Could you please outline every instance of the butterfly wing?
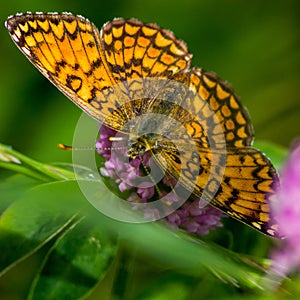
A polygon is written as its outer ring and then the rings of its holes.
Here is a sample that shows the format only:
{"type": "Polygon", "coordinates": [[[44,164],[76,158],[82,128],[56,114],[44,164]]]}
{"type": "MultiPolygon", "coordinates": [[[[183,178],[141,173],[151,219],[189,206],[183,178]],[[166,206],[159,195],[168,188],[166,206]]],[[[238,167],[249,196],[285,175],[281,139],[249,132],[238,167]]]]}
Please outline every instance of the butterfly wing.
{"type": "MultiPolygon", "coordinates": [[[[278,235],[276,223],[270,214],[270,207],[276,200],[276,191],[278,187],[279,181],[277,173],[270,160],[260,151],[253,148],[248,148],[228,148],[226,152],[226,164],[223,177],[220,182],[221,184],[214,198],[211,203],[218,208],[221,209],[231,216],[269,235],[274,236],[278,235]]],[[[197,185],[204,183],[198,180],[197,185]]]]}
{"type": "MultiPolygon", "coordinates": [[[[174,80],[178,80],[187,86],[193,91],[190,97],[184,99],[183,107],[188,107],[189,113],[195,117],[202,126],[209,136],[211,144],[215,145],[225,143],[227,147],[236,147],[251,146],[254,136],[254,132],[251,124],[250,117],[247,111],[242,105],[239,98],[234,92],[230,85],[218,78],[214,73],[197,68],[193,68],[190,72],[176,75],[174,80]]],[[[184,119],[180,122],[186,122],[184,119]]]]}
{"type": "MultiPolygon", "coordinates": [[[[169,78],[188,69],[190,65],[191,57],[184,42],[176,38],[169,30],[163,29],[152,23],[145,24],[135,19],[126,20],[122,19],[116,19],[103,26],[100,33],[101,37],[101,45],[104,50],[105,58],[111,73],[117,84],[112,91],[106,96],[109,103],[115,102],[114,98],[117,93],[119,105],[116,108],[106,120],[106,124],[110,124],[112,119],[120,119],[120,115],[125,114],[123,126],[125,126],[128,120],[134,120],[135,117],[148,113],[153,113],[153,105],[160,90],[163,89],[169,78]]],[[[134,133],[124,127],[117,130],[133,134],[134,133]]]]}
{"type": "Polygon", "coordinates": [[[175,79],[190,87],[191,93],[184,96],[181,103],[166,114],[182,124],[182,128],[176,127],[161,126],[168,132],[162,132],[161,136],[169,136],[169,141],[163,138],[161,143],[164,147],[157,157],[158,164],[163,167],[167,166],[169,174],[179,181],[180,185],[192,193],[194,197],[201,198],[233,217],[269,235],[277,235],[276,226],[270,215],[270,202],[275,200],[275,188],[278,182],[278,177],[275,169],[269,159],[261,152],[250,147],[254,135],[249,116],[230,87],[213,74],[199,69],[193,69],[190,73],[178,74],[175,79]]]}
{"type": "Polygon", "coordinates": [[[102,122],[116,130],[121,130],[124,124],[135,116],[135,110],[130,102],[130,93],[126,85],[113,89],[118,83],[138,77],[180,72],[189,66],[190,56],[184,43],[176,39],[173,34],[153,24],[144,24],[135,20],[128,20],[118,19],[106,24],[100,34],[97,28],[89,21],[83,17],[65,13],[61,14],[55,13],[44,14],[40,13],[26,13],[11,17],[5,22],[12,39],[29,60],[38,68],[40,72],[79,107],[97,120],[102,122]],[[117,113],[111,114],[118,107],[117,113]]]}
{"type": "Polygon", "coordinates": [[[101,119],[101,115],[107,114],[104,108],[100,114],[99,107],[92,101],[100,91],[114,84],[114,81],[108,70],[103,51],[100,46],[99,32],[95,26],[83,17],[66,14],[34,14],[29,13],[12,16],[7,20],[6,25],[13,40],[24,54],[38,69],[47,78],[61,91],[76,104],[96,119],[101,119]]]}
{"type": "Polygon", "coordinates": [[[126,20],[122,19],[116,19],[104,25],[101,31],[101,40],[107,62],[109,67],[112,72],[114,77],[117,82],[124,81],[151,76],[164,77],[180,72],[189,68],[191,57],[184,42],[176,38],[169,30],[163,29],[152,23],[145,24],[135,19],[126,20]]]}
{"type": "Polygon", "coordinates": [[[161,152],[156,158],[159,162],[159,164],[167,166],[168,173],[177,180],[183,188],[192,192],[194,198],[200,198],[206,202],[221,210],[226,214],[270,236],[278,236],[276,223],[270,214],[270,206],[272,201],[276,201],[275,191],[278,183],[278,177],[275,169],[268,158],[261,152],[252,148],[227,148],[227,152],[217,151],[211,151],[211,149],[198,149],[198,161],[190,158],[195,156],[189,151],[181,151],[180,155],[170,147],[170,150],[161,152]]]}

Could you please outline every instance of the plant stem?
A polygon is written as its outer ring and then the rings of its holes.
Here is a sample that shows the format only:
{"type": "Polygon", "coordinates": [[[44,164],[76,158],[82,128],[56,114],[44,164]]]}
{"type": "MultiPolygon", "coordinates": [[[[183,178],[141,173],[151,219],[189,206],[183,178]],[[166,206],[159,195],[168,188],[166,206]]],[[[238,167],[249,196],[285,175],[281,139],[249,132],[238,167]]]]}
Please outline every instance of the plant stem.
{"type": "Polygon", "coordinates": [[[0,167],[6,168],[15,172],[21,173],[42,181],[61,180],[74,180],[75,176],[73,172],[64,169],[59,167],[39,162],[28,157],[15,150],[11,147],[6,145],[0,144],[0,167]]]}

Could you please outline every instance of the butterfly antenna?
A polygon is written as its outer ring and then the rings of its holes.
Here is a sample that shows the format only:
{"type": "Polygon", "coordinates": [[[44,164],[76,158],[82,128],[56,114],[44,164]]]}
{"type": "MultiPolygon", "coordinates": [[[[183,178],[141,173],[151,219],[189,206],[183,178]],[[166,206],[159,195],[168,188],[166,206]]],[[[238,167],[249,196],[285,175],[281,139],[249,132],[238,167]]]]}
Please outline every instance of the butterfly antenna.
{"type": "Polygon", "coordinates": [[[61,143],[57,145],[59,149],[64,150],[75,151],[82,150],[80,151],[84,150],[88,150],[90,151],[98,149],[105,150],[111,150],[109,149],[105,149],[99,148],[95,146],[78,147],[75,147],[63,144],[61,144],[61,143]]]}
{"type": "Polygon", "coordinates": [[[70,146],[63,144],[62,145],[61,143],[57,145],[58,148],[62,150],[73,150],[73,148],[74,147],[70,146]]]}
{"type": "Polygon", "coordinates": [[[75,147],[63,144],[62,145],[61,143],[57,145],[58,148],[62,150],[77,151],[83,151],[89,150],[87,151],[100,150],[106,151],[117,150],[123,150],[128,148],[126,147],[112,147],[114,148],[108,147],[104,147],[106,148],[93,146],[87,147],[89,146],[83,147],[75,147]]]}

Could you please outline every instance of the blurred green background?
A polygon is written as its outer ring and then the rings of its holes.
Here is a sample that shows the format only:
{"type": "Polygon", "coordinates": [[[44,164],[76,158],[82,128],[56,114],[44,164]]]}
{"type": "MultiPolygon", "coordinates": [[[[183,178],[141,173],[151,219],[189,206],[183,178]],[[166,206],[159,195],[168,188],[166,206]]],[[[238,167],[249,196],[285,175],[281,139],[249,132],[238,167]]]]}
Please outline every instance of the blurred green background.
{"type": "Polygon", "coordinates": [[[18,12],[35,11],[49,12],[54,11],[67,11],[85,16],[91,20],[100,28],[106,22],[116,17],[136,18],[144,22],[154,22],[173,31],[177,37],[184,40],[193,54],[193,65],[216,72],[223,79],[228,81],[232,85],[251,115],[256,134],[256,139],[266,139],[287,146],[296,136],[300,135],[300,98],[299,91],[300,73],[300,38],[299,34],[300,22],[300,1],[276,1],[201,0],[169,1],[155,0],[147,1],[129,0],[99,1],[84,0],[62,1],[54,0],[50,2],[13,0],[0,5],[0,40],[0,58],[1,62],[0,75],[0,139],[2,143],[13,145],[16,149],[45,162],[71,161],[71,154],[56,148],[57,143],[71,144],[74,127],[81,111],[65,97],[34,68],[12,42],[4,25],[5,19],[10,15],[18,12]]]}
{"type": "MultiPolygon", "coordinates": [[[[221,78],[228,81],[233,87],[250,113],[255,130],[257,140],[268,140],[287,147],[300,134],[300,95],[298,91],[300,84],[300,37],[299,33],[300,23],[300,1],[296,0],[254,0],[250,1],[228,0],[162,0],[140,1],[136,0],[124,1],[82,0],[41,2],[32,0],[24,1],[11,0],[0,4],[0,58],[1,62],[0,75],[0,142],[11,145],[16,149],[35,159],[45,162],[71,162],[71,153],[57,149],[57,143],[71,144],[75,127],[81,111],[38,72],[17,48],[10,38],[4,24],[7,17],[18,12],[35,11],[49,12],[54,11],[67,11],[87,17],[100,29],[104,23],[116,17],[136,18],[144,22],[154,22],[162,27],[172,30],[176,36],[186,42],[193,57],[193,65],[216,72],[221,78]]],[[[247,244],[238,246],[242,249],[248,247],[252,240],[247,237],[247,244]]],[[[252,243],[257,248],[265,246],[257,241],[252,243]]],[[[239,226],[234,226],[233,229],[239,237],[239,226]]],[[[207,293],[214,290],[214,286],[208,286],[207,293]]],[[[12,286],[16,283],[12,280],[12,286]]]]}

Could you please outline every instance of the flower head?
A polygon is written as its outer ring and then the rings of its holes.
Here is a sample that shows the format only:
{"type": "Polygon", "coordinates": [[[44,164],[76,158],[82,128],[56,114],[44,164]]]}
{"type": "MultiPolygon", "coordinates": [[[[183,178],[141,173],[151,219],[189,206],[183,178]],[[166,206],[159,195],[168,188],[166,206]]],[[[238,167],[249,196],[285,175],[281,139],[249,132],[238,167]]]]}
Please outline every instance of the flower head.
{"type": "Polygon", "coordinates": [[[281,187],[278,193],[279,200],[273,209],[273,213],[277,221],[281,235],[284,236],[281,247],[273,252],[272,257],[274,261],[274,270],[282,274],[287,274],[296,270],[300,271],[300,144],[298,143],[296,147],[292,150],[285,166],[281,174],[281,187]]]}
{"type": "MultiPolygon", "coordinates": [[[[106,161],[100,171],[103,176],[109,177],[118,184],[118,187],[121,192],[131,192],[127,200],[136,203],[148,203],[163,197],[166,198],[170,205],[179,201],[178,196],[174,193],[169,193],[176,184],[175,179],[165,174],[161,181],[155,185],[147,180],[136,185],[135,179],[139,176],[143,176],[147,175],[147,170],[150,166],[149,154],[146,152],[139,157],[129,160],[128,157],[126,144],[120,140],[116,148],[110,137],[115,137],[117,132],[103,125],[100,129],[100,138],[96,144],[98,153],[104,157],[106,161]]],[[[222,226],[221,220],[222,212],[209,205],[201,206],[201,199],[191,201],[188,199],[182,206],[163,219],[172,227],[184,229],[184,230],[201,235],[207,234],[211,230],[222,226]]],[[[148,219],[155,220],[160,219],[160,212],[156,209],[150,209],[145,206],[144,217],[148,219]]],[[[118,137],[122,136],[126,138],[125,136],[118,133],[118,137]]]]}

